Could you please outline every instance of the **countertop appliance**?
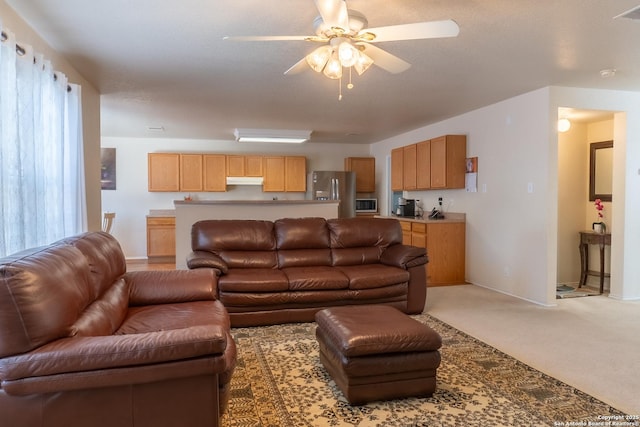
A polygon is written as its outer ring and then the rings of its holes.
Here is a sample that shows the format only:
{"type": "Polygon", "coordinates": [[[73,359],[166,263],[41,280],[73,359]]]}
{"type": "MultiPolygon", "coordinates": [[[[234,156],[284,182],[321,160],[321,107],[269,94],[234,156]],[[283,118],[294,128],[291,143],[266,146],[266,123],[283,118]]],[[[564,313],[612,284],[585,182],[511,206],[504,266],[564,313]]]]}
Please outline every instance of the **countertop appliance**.
{"type": "Polygon", "coordinates": [[[416,204],[414,199],[408,199],[400,198],[398,202],[397,210],[396,211],[396,215],[400,217],[416,217],[416,207],[415,209],[416,204]]]}
{"type": "Polygon", "coordinates": [[[355,209],[356,213],[378,213],[378,198],[357,198],[355,202],[355,209]]]}
{"type": "Polygon", "coordinates": [[[356,200],[355,196],[356,182],[355,172],[333,171],[313,171],[308,174],[307,188],[309,198],[315,200],[339,200],[339,217],[354,217],[356,200]]]}

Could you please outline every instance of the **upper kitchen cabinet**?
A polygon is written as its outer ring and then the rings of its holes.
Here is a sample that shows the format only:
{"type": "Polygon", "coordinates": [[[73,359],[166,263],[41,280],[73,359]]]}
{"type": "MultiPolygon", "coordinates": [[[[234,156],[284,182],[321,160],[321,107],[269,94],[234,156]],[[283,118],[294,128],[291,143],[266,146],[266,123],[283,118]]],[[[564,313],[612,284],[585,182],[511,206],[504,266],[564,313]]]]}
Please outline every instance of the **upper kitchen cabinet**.
{"type": "Polygon", "coordinates": [[[287,156],[285,159],[285,191],[292,192],[306,192],[306,157],[302,156],[287,156]]]}
{"type": "Polygon", "coordinates": [[[431,187],[431,154],[430,145],[431,141],[427,140],[416,144],[416,153],[417,165],[419,165],[416,170],[416,185],[418,189],[427,189],[431,187]]]}
{"type": "Polygon", "coordinates": [[[180,191],[189,192],[196,192],[203,191],[203,156],[200,154],[180,154],[180,191]]]}
{"type": "Polygon", "coordinates": [[[302,156],[266,156],[264,159],[264,172],[263,191],[268,192],[306,192],[306,157],[302,156]]]}
{"type": "Polygon", "coordinates": [[[263,191],[268,192],[280,192],[285,191],[285,163],[284,156],[265,156],[263,159],[264,168],[263,185],[263,191]]]}
{"type": "Polygon", "coordinates": [[[466,135],[447,135],[430,140],[430,162],[431,168],[430,181],[430,187],[434,189],[452,189],[465,187],[466,159],[466,135]]]}
{"type": "Polygon", "coordinates": [[[417,151],[417,147],[416,144],[414,144],[403,147],[403,190],[415,190],[417,187],[416,175],[417,169],[417,159],[416,155],[417,151]]]}
{"type": "Polygon", "coordinates": [[[148,191],[153,192],[176,192],[180,191],[180,153],[148,153],[148,191]]]}
{"type": "Polygon", "coordinates": [[[345,160],[345,171],[352,171],[356,173],[356,193],[372,193],[376,191],[375,184],[375,157],[347,157],[345,160]]]}
{"type": "Polygon", "coordinates": [[[227,176],[232,177],[263,177],[263,156],[245,155],[229,155],[225,157],[227,161],[226,164],[227,176]]]}
{"type": "Polygon", "coordinates": [[[393,149],[391,153],[392,181],[392,191],[409,190],[450,189],[464,188],[465,184],[466,161],[466,135],[447,135],[418,143],[393,149]]]}
{"type": "Polygon", "coordinates": [[[404,189],[403,182],[403,163],[404,151],[402,146],[398,148],[392,149],[391,154],[391,187],[392,191],[401,191],[404,189]]]}
{"type": "Polygon", "coordinates": [[[203,154],[203,183],[204,191],[218,192],[222,192],[226,191],[226,156],[218,154],[203,154]]]}

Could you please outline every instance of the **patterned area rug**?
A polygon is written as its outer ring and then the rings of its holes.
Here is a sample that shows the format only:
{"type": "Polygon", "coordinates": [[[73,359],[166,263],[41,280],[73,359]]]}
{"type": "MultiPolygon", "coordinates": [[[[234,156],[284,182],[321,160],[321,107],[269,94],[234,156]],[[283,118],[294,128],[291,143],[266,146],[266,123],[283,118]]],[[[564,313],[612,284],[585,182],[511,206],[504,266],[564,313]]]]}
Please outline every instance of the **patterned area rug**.
{"type": "Polygon", "coordinates": [[[443,337],[442,362],[437,374],[437,390],[431,398],[412,398],[373,403],[361,406],[350,406],[320,363],[315,335],[315,323],[297,324],[250,328],[236,328],[232,331],[238,347],[238,364],[231,383],[231,397],[227,413],[223,416],[222,425],[228,427],[371,426],[389,427],[428,426],[531,426],[588,425],[588,421],[601,422],[604,416],[625,415],[602,402],[553,378],[546,375],[428,315],[412,316],[436,330],[443,337]]]}

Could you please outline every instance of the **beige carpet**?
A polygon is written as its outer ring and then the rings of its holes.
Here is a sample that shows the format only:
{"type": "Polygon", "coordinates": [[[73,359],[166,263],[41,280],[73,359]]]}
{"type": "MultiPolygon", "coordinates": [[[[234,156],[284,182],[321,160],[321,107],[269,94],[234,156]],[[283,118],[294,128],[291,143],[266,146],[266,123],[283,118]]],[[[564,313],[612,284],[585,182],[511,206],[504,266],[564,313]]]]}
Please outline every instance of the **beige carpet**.
{"type": "Polygon", "coordinates": [[[372,403],[357,407],[349,405],[319,362],[317,344],[314,337],[315,324],[299,324],[251,328],[237,328],[232,331],[238,346],[238,364],[232,380],[231,398],[227,414],[223,418],[223,426],[231,427],[340,426],[539,426],[552,426],[561,423],[598,421],[604,416],[623,416],[623,414],[600,401],[532,368],[432,317],[425,314],[414,317],[435,329],[443,337],[442,364],[439,370],[437,392],[430,398],[414,398],[372,403]]]}

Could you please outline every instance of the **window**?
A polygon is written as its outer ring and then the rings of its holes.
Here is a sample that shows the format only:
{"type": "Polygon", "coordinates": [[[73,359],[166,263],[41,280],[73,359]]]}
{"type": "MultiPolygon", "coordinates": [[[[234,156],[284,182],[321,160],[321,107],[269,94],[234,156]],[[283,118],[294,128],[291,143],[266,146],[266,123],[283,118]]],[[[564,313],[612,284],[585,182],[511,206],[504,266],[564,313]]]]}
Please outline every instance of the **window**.
{"type": "Polygon", "coordinates": [[[80,86],[68,84],[66,76],[52,70],[50,62],[43,59],[42,55],[34,54],[30,46],[21,46],[16,43],[14,34],[3,28],[0,47],[0,257],[31,247],[47,244],[64,237],[78,233],[86,229],[86,204],[85,199],[80,86]]]}

